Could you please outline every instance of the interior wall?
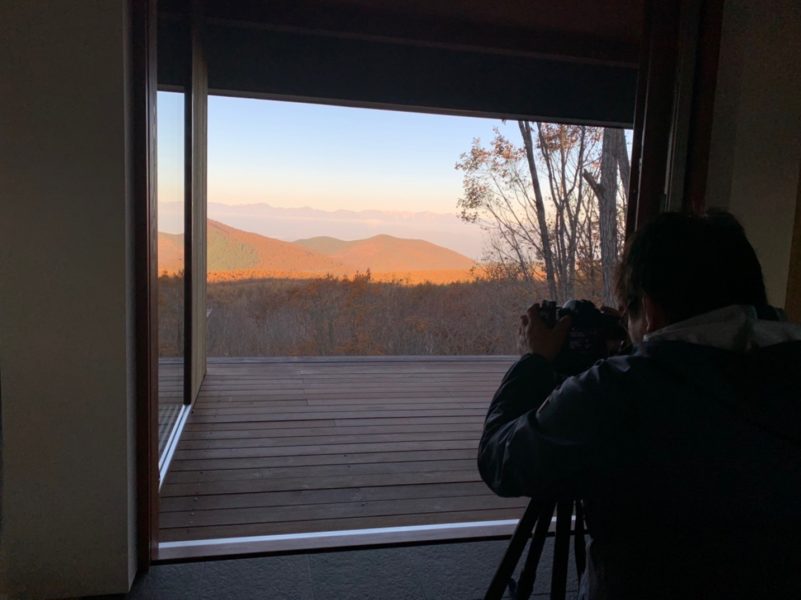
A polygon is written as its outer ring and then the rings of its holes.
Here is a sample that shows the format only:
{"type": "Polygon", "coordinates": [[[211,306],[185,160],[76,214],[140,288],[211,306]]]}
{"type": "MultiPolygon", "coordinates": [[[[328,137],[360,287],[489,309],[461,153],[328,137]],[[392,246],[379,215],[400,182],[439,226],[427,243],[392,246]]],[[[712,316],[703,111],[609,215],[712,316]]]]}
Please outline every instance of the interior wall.
{"type": "Polygon", "coordinates": [[[130,88],[129,7],[125,0],[28,0],[0,3],[0,209],[0,383],[2,387],[2,516],[0,536],[0,597],[66,597],[123,592],[129,588],[135,567],[133,312],[130,134],[127,107],[130,88]]]}
{"type": "Polygon", "coordinates": [[[758,254],[763,267],[770,302],[779,306],[785,305],[801,158],[801,4],[796,0],[725,0],[708,177],[707,205],[728,208],[741,220],[758,254]]]}

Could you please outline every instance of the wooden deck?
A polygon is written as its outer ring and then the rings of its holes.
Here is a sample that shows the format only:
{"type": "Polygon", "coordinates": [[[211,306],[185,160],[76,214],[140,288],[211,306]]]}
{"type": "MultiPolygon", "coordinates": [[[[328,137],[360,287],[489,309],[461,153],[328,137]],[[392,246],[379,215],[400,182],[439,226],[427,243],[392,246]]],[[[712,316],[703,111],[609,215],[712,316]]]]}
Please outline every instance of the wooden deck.
{"type": "Polygon", "coordinates": [[[211,359],[200,395],[183,433],[161,493],[161,542],[465,522],[519,518],[525,503],[519,499],[498,499],[481,483],[476,466],[476,449],[488,403],[512,357],[354,358],[321,359],[211,359]]]}
{"type": "Polygon", "coordinates": [[[158,422],[159,426],[159,455],[161,456],[164,451],[166,443],[174,427],[184,400],[183,387],[183,358],[159,358],[159,386],[158,390],[159,400],[158,422]]]}

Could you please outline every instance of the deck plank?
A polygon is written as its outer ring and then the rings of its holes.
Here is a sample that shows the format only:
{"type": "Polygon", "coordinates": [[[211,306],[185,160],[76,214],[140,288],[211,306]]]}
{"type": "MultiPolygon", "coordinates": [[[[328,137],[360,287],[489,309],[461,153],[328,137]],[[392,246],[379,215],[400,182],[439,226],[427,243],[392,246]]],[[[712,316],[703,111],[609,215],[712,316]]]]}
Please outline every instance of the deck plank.
{"type": "MultiPolygon", "coordinates": [[[[461,449],[385,452],[363,453],[341,453],[317,455],[301,455],[262,457],[234,457],[211,459],[183,459],[176,470],[204,470],[215,469],[219,470],[284,466],[301,466],[337,464],[344,465],[375,463],[463,459],[467,458],[475,460],[476,452],[473,448],[461,449]]],[[[169,476],[165,483],[169,482],[169,476]]]]}
{"type": "Polygon", "coordinates": [[[210,359],[208,373],[177,449],[161,493],[161,541],[199,540],[217,538],[519,518],[525,503],[522,499],[498,499],[482,484],[476,467],[475,454],[488,402],[513,357],[333,357],[322,359],[210,359]]]}
{"type": "MultiPolygon", "coordinates": [[[[173,485],[184,483],[244,480],[272,480],[291,477],[306,479],[329,475],[341,475],[342,469],[338,464],[327,464],[325,465],[310,465],[231,469],[186,470],[173,472],[165,489],[169,491],[173,485]]],[[[346,471],[351,475],[366,474],[378,474],[413,472],[420,473],[434,471],[448,472],[455,471],[471,471],[475,463],[474,457],[463,459],[452,459],[351,464],[346,471]]],[[[233,490],[222,487],[220,493],[233,493],[233,490]]]]}
{"type": "MultiPolygon", "coordinates": [[[[335,435],[366,435],[378,433],[392,434],[397,433],[452,432],[459,431],[480,432],[482,428],[480,422],[473,423],[398,425],[379,425],[367,427],[361,427],[354,433],[348,431],[341,427],[320,427],[314,428],[313,434],[318,436],[335,435]]],[[[185,431],[182,437],[186,440],[235,439],[240,438],[258,438],[266,436],[273,438],[303,436],[312,434],[309,428],[288,428],[284,429],[273,429],[268,432],[258,429],[195,431],[185,431]]]]}

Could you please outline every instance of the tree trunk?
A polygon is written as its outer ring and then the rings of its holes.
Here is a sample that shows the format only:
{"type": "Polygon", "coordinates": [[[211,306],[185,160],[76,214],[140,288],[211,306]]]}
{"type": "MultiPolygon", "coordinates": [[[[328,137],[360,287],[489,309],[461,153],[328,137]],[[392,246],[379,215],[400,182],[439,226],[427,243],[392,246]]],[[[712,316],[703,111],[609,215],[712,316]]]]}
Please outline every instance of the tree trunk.
{"type": "Polygon", "coordinates": [[[631,170],[630,162],[626,146],[624,131],[621,129],[614,129],[610,131],[614,132],[616,155],[620,178],[625,198],[628,199],[628,191],[630,182],[631,170]]]}
{"type": "MultiPolygon", "coordinates": [[[[617,260],[617,207],[616,203],[617,195],[617,172],[620,164],[618,154],[619,143],[618,134],[622,135],[622,131],[608,128],[604,128],[601,155],[600,183],[596,181],[588,171],[584,170],[583,177],[592,188],[598,200],[599,212],[599,225],[602,273],[603,303],[609,306],[614,306],[614,276],[617,260]]],[[[625,142],[623,148],[625,153],[625,142]]]]}
{"type": "Polygon", "coordinates": [[[556,300],[557,293],[551,242],[545,212],[544,202],[541,189],[535,160],[531,126],[527,121],[518,121],[519,126],[524,143],[533,188],[535,199],[535,204],[537,219],[541,241],[543,258],[545,265],[546,277],[550,298],[556,300]]]}

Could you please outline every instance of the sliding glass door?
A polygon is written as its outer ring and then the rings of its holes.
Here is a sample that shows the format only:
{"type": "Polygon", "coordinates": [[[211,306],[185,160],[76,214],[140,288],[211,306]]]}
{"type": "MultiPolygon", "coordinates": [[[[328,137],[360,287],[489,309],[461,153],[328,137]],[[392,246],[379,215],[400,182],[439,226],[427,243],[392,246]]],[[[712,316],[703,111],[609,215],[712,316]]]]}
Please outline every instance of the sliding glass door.
{"type": "Polygon", "coordinates": [[[159,457],[163,456],[166,446],[178,420],[184,401],[185,263],[184,143],[184,93],[162,92],[157,95],[158,133],[158,205],[157,219],[158,241],[158,322],[159,376],[158,388],[159,406],[159,457]]]}

